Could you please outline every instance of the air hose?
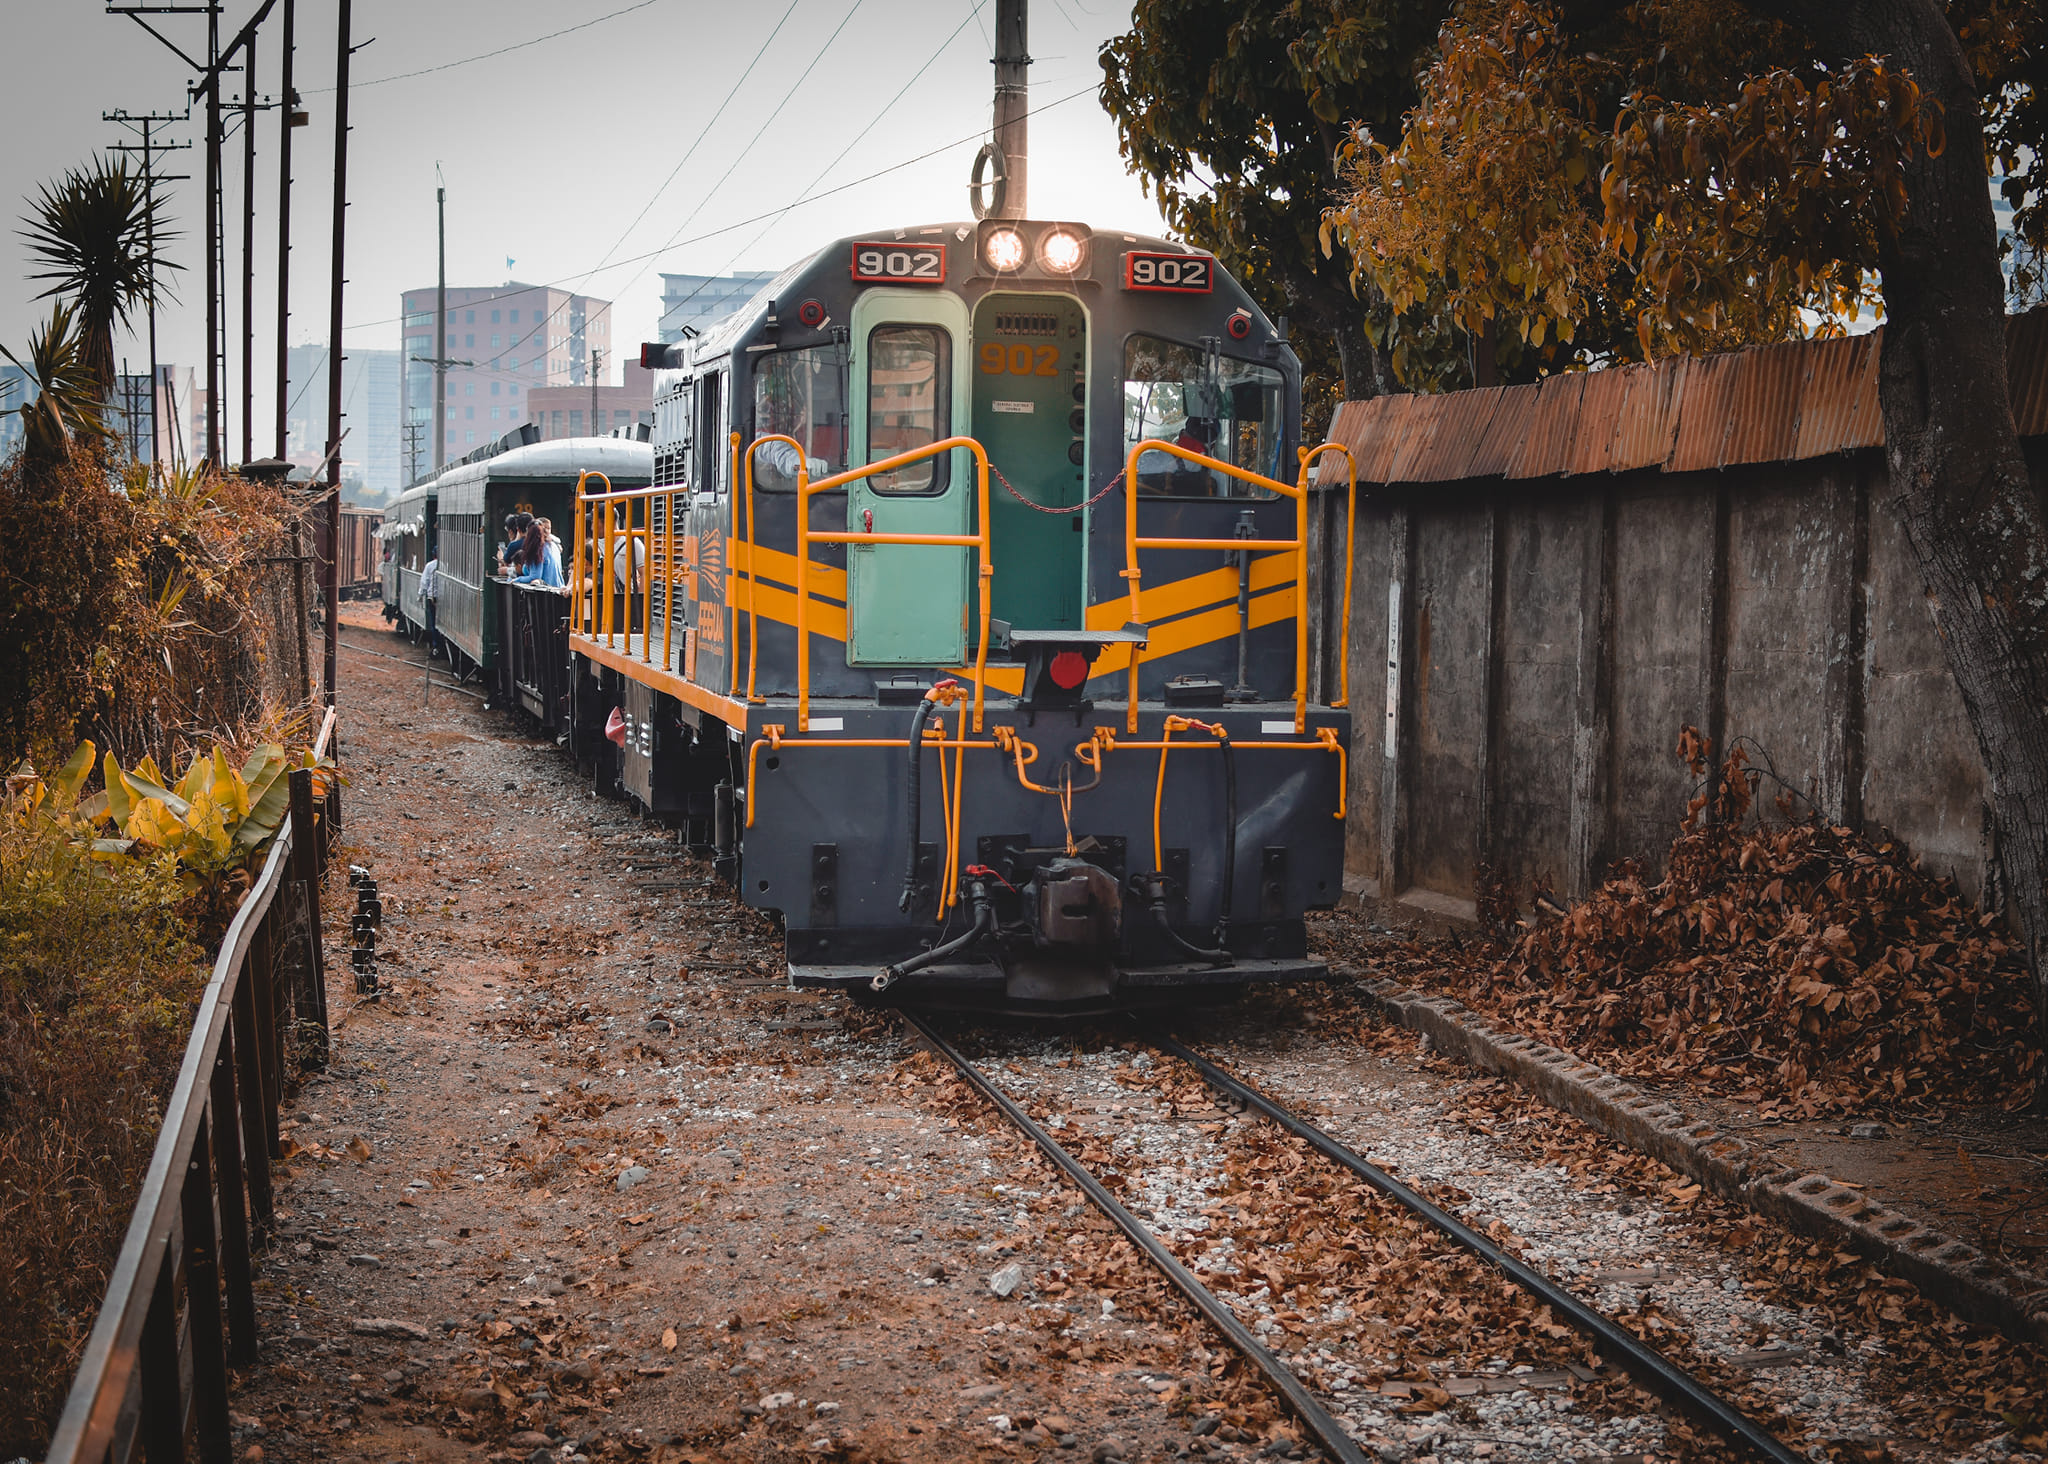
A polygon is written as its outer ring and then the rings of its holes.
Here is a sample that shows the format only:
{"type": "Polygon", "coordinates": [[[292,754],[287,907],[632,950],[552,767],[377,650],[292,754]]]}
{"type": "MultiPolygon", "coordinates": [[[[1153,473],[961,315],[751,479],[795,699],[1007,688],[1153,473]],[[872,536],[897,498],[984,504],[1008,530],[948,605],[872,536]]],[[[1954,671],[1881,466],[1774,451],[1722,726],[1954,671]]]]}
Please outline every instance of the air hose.
{"type": "Polygon", "coordinates": [[[904,976],[937,964],[965,951],[995,930],[996,918],[986,882],[970,872],[967,891],[974,913],[972,926],[960,936],[887,967],[870,979],[870,989],[878,993],[886,991],[904,976]]]}
{"type": "Polygon", "coordinates": [[[917,704],[908,741],[906,783],[907,825],[907,846],[904,882],[899,899],[899,910],[907,914],[916,900],[921,824],[921,780],[923,735],[926,724],[934,709],[944,699],[941,688],[952,688],[958,684],[950,679],[935,684],[917,704]]]}
{"type": "Polygon", "coordinates": [[[1204,949],[1186,940],[1174,929],[1167,908],[1167,879],[1162,873],[1150,875],[1135,875],[1130,882],[1133,891],[1146,901],[1155,920],[1171,942],[1189,956],[1213,965],[1234,965],[1235,956],[1226,949],[1204,949]]]}

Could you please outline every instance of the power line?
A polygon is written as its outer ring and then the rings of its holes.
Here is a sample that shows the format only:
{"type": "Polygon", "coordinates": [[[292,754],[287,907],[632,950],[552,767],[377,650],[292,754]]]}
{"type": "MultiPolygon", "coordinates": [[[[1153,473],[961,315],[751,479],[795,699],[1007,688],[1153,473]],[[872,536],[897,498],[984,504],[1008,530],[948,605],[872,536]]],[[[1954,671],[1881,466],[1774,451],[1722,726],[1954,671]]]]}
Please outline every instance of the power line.
{"type": "MultiPolygon", "coordinates": [[[[458,68],[527,48],[598,25],[619,17],[658,4],[661,0],[639,0],[639,2],[560,30],[486,52],[418,70],[350,84],[357,89],[420,77],[458,68]]],[[[300,96],[320,95],[332,92],[333,87],[302,90],[300,96]]]]}
{"type": "MultiPolygon", "coordinates": [[[[710,240],[844,192],[927,161],[967,144],[980,142],[986,131],[982,129],[835,187],[805,195],[794,202],[719,227],[685,239],[674,240],[654,250],[612,261],[605,269],[617,269],[710,240]]],[[[516,289],[501,290],[464,303],[466,308],[534,290],[568,288],[568,281],[600,272],[592,269],[579,277],[574,271],[552,282],[519,285],[516,289]]],[[[1098,86],[1094,83],[1030,110],[1025,115],[1034,116],[1096,92],[1098,86]]],[[[403,314],[351,325],[350,330],[365,330],[402,321],[403,314]]]]}
{"type": "MultiPolygon", "coordinates": [[[[869,122],[813,180],[806,190],[816,187],[864,139],[937,61],[972,21],[977,21],[988,0],[976,0],[972,10],[869,122]]],[[[775,215],[763,229],[737,251],[716,274],[722,276],[797,204],[775,215]]],[[[700,285],[684,300],[694,299],[706,286],[700,285]]],[[[637,273],[620,291],[628,290],[641,276],[637,273]]]]}

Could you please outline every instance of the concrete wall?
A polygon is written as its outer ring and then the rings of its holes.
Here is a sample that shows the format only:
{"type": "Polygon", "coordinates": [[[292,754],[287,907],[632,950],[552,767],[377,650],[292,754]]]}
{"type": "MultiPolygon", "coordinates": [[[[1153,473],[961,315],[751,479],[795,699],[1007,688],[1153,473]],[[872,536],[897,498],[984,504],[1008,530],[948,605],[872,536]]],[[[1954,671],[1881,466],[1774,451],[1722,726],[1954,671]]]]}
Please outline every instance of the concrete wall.
{"type": "MultiPolygon", "coordinates": [[[[1981,760],[1901,530],[1888,509],[1879,452],[1695,473],[1641,472],[1360,489],[1349,673],[1355,720],[1346,882],[1357,892],[1447,911],[1468,912],[1481,866],[1577,897],[1626,857],[1657,873],[1695,783],[1673,754],[1681,727],[1695,724],[1724,750],[1736,736],[1833,820],[1901,835],[1931,869],[1952,874],[1973,898],[1984,890],[1989,861],[1981,760]]],[[[1324,687],[1335,667],[1341,565],[1325,572],[1324,687]]],[[[1341,505],[1327,505],[1319,523],[1341,544],[1341,505]]],[[[2028,443],[2039,482],[2048,442],[2028,443]]]]}

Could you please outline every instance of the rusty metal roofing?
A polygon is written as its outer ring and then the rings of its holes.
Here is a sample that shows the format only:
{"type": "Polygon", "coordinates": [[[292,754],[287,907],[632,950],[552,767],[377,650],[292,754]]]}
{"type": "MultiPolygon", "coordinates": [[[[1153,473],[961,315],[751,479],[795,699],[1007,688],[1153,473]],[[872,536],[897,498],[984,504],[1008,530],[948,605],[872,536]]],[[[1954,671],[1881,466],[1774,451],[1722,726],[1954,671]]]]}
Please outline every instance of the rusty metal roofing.
{"type": "Polygon", "coordinates": [[[1575,432],[1569,444],[1565,472],[1574,475],[1608,470],[1624,397],[1625,377],[1621,371],[1609,370],[1585,374],[1575,432]]]}
{"type": "Polygon", "coordinates": [[[1612,372],[1621,380],[1623,397],[1610,451],[1608,469],[1617,472],[1646,468],[1661,468],[1668,459],[1676,436],[1679,372],[1650,364],[1637,364],[1612,372]]]}
{"type": "Polygon", "coordinates": [[[1558,475],[1566,471],[1585,379],[1583,372],[1550,376],[1539,383],[1535,405],[1527,422],[1519,451],[1513,456],[1507,476],[1520,479],[1558,475]]]}
{"type": "Polygon", "coordinates": [[[1802,392],[1807,376],[1806,354],[1800,344],[1783,344],[1740,352],[1732,357],[1732,375],[1728,386],[1727,425],[1720,465],[1725,466],[1781,461],[1791,458],[1796,442],[1802,392]]]}
{"type": "Polygon", "coordinates": [[[1537,400],[1538,388],[1534,383],[1501,388],[1497,403],[1477,444],[1469,468],[1470,477],[1504,476],[1518,451],[1537,400]]]}
{"type": "MultiPolygon", "coordinates": [[[[1551,376],[1536,384],[1425,396],[1392,396],[1340,405],[1329,435],[1353,449],[1362,483],[1434,482],[1493,477],[1516,479],[1649,469],[1678,472],[1801,459],[1880,446],[1884,436],[1877,392],[1882,330],[1852,337],[1766,346],[1721,355],[1551,376]]],[[[2048,436],[2048,308],[2007,319],[2008,374],[2016,422],[2022,436],[2048,436]]]]}

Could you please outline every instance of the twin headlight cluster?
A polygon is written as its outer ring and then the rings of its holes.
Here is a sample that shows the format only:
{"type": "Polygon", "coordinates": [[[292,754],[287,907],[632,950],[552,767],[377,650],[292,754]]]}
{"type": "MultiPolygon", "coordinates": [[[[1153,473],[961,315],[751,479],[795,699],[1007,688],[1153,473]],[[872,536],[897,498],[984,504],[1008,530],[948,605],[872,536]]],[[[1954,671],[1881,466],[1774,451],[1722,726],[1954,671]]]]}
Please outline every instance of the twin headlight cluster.
{"type": "Polygon", "coordinates": [[[984,220],[979,228],[978,257],[983,267],[996,275],[1041,274],[1056,277],[1069,277],[1082,273],[1088,262],[1090,231],[1085,225],[1057,222],[1044,224],[1007,220],[984,220]]]}

